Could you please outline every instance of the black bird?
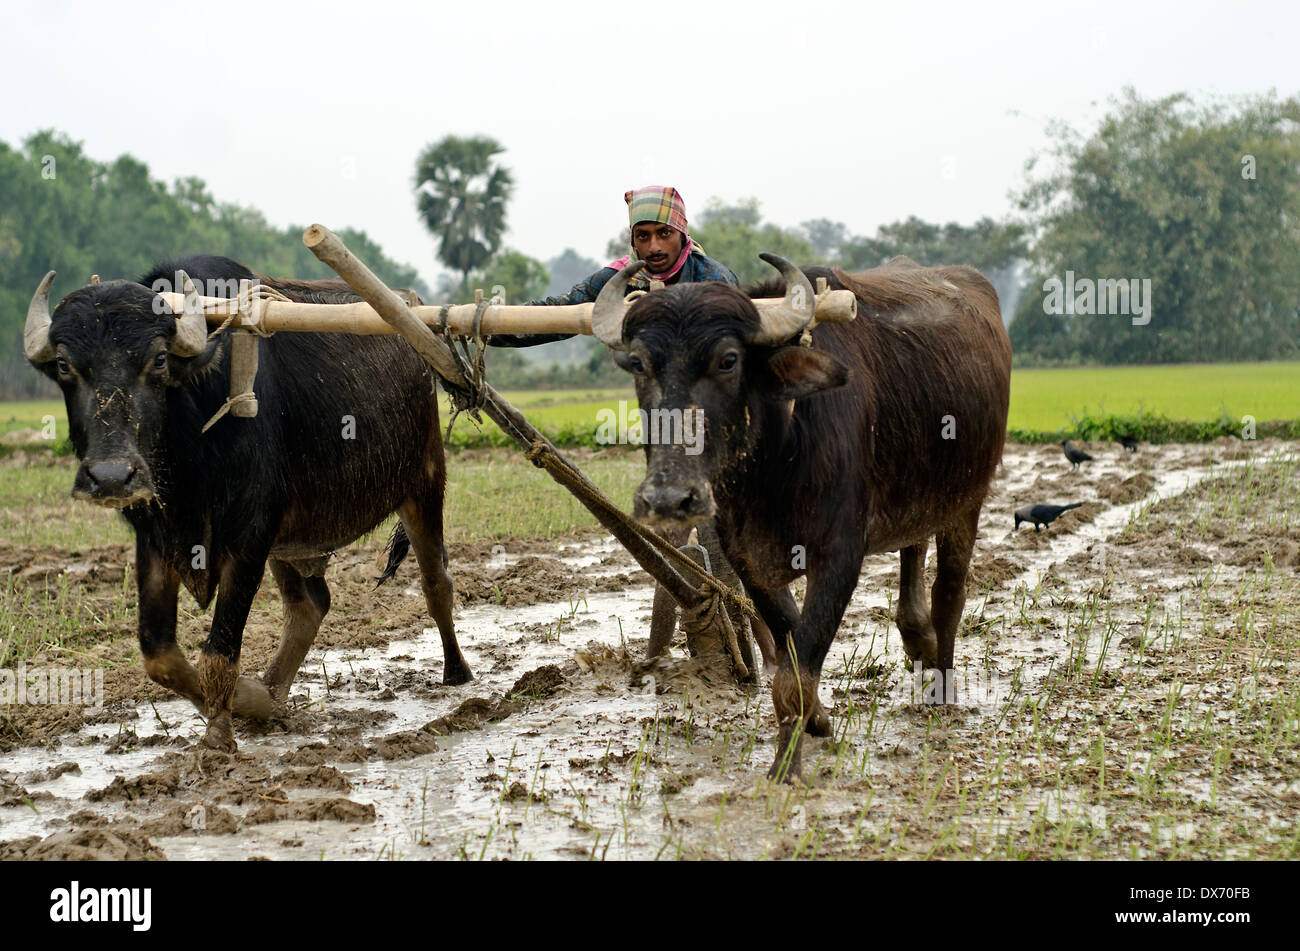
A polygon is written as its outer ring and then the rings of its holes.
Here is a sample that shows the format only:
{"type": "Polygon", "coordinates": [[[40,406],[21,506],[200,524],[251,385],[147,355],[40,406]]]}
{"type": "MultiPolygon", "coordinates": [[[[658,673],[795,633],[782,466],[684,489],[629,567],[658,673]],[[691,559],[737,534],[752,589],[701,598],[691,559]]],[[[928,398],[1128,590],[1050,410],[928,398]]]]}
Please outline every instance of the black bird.
{"type": "Polygon", "coordinates": [[[1080,463],[1087,461],[1093,461],[1093,457],[1082,450],[1073,447],[1069,445],[1069,439],[1061,443],[1066,457],[1077,471],[1080,463]]]}
{"type": "Polygon", "coordinates": [[[1130,435],[1121,435],[1118,440],[1127,452],[1136,452],[1138,444],[1138,440],[1134,437],[1130,435]]]}
{"type": "Polygon", "coordinates": [[[1015,531],[1022,522],[1029,522],[1035,525],[1036,532],[1040,530],[1042,526],[1050,524],[1065,511],[1079,507],[1083,503],[1075,503],[1067,505],[1028,505],[1016,510],[1014,515],[1015,519],[1015,531]]]}

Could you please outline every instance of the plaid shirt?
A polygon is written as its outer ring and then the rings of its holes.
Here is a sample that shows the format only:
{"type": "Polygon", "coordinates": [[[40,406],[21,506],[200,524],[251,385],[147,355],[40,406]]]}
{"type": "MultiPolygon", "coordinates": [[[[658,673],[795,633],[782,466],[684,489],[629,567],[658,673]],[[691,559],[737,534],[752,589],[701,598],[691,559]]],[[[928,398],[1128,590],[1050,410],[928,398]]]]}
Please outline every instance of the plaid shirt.
{"type": "MultiPolygon", "coordinates": [[[[675,283],[718,281],[735,286],[739,285],[737,277],[730,269],[694,249],[683,266],[675,283]]],[[[578,304],[595,301],[601,289],[617,271],[611,267],[607,267],[575,285],[568,293],[527,302],[524,306],[558,306],[578,304]]],[[[546,334],[516,335],[494,334],[489,339],[490,346],[520,348],[569,339],[573,334],[546,334]]],[[[630,281],[629,290],[649,288],[643,270],[630,281]]]]}

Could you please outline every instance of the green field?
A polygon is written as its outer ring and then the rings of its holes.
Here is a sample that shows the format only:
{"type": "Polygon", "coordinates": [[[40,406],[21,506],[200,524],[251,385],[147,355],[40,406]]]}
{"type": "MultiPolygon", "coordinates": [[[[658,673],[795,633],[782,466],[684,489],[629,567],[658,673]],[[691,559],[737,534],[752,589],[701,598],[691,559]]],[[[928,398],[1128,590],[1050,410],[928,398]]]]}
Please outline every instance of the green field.
{"type": "Polygon", "coordinates": [[[1053,369],[1017,369],[1011,375],[1010,429],[1049,430],[1070,426],[1072,416],[1111,414],[1127,416],[1146,411],[1178,420],[1198,421],[1215,420],[1225,415],[1237,421],[1249,414],[1260,420],[1300,418],[1300,362],[1053,369]]]}
{"type": "MultiPolygon", "coordinates": [[[[1086,419],[1157,417],[1192,423],[1216,423],[1224,430],[1239,426],[1247,414],[1261,423],[1268,420],[1300,420],[1300,362],[1267,363],[1013,370],[1009,428],[1017,438],[1049,438],[1058,431],[1087,438],[1109,438],[1088,425],[1086,419]]],[[[630,386],[624,389],[529,390],[504,393],[537,427],[563,445],[593,445],[601,409],[617,409],[620,399],[635,409],[635,394],[630,386]]],[[[47,415],[56,419],[57,441],[66,437],[67,428],[61,400],[0,403],[0,436],[17,429],[41,429],[47,415]]],[[[453,448],[509,444],[505,436],[488,420],[479,428],[464,414],[456,422],[451,443],[453,448]]],[[[1207,429],[1181,438],[1204,438],[1221,433],[1207,429]]],[[[445,421],[450,416],[446,396],[441,397],[445,421]]]]}

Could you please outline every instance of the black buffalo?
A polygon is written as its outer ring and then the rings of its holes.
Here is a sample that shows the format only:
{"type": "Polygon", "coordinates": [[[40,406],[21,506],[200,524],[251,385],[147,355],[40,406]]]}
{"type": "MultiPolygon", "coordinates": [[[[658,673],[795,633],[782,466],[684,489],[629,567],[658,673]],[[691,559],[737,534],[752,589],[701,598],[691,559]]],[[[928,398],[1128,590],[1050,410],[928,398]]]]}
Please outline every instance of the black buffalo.
{"type": "Polygon", "coordinates": [[[647,473],[634,502],[636,515],[676,528],[714,518],[722,547],[774,637],[761,645],[767,663],[778,665],[771,688],[778,725],[778,755],[769,775],[788,778],[799,773],[802,734],[829,735],[830,722],[816,695],[821,669],[868,554],[901,550],[901,587],[897,620],[908,657],[952,676],[954,639],[965,601],[964,587],[980,510],[1003,449],[1008,408],[1011,353],[994,288],[977,271],[965,267],[922,268],[905,259],[857,276],[825,268],[796,269],[776,259],[786,276],[749,291],[753,298],[786,295],[787,307],[774,327],[741,291],[719,284],[680,285],[648,294],[621,313],[619,303],[598,305],[592,326],[612,342],[621,320],[621,366],[633,373],[642,410],[704,414],[704,449],[693,456],[680,445],[646,443],[647,473]],[[817,324],[808,347],[798,345],[798,330],[811,314],[812,279],[855,293],[859,317],[850,324],[817,324]],[[925,557],[930,537],[937,538],[937,574],[928,606],[923,589],[925,557]],[[787,585],[806,573],[807,591],[801,611],[787,585]]]}
{"type": "Polygon", "coordinates": [[[401,338],[283,332],[260,342],[256,392],[260,410],[254,418],[221,417],[206,433],[201,430],[228,399],[229,330],[209,341],[202,316],[189,310],[178,316],[152,291],[191,279],[212,296],[233,296],[238,280],[261,281],[292,300],[337,303],[359,299],[340,281],[303,282],[262,278],[226,257],[194,256],[161,266],[140,280],[90,284],[67,295],[50,317],[48,295],[52,272],[32,299],[25,336],[28,359],[62,388],[72,440],[79,460],[72,496],[119,509],[135,531],[140,643],[147,676],[193,701],[209,718],[204,743],[227,751],[235,747],[231,713],[265,717],[285,696],[331,602],[323,575],[328,557],[397,511],[417,553],[426,601],[442,636],[445,683],[458,684],[473,678],[454,637],[451,584],[442,530],[445,466],[432,374],[401,338]],[[283,638],[260,683],[237,674],[244,625],[268,562],[284,603],[283,638]],[[175,644],[178,586],[182,583],[205,609],[216,595],[212,624],[196,671],[175,644]]]}

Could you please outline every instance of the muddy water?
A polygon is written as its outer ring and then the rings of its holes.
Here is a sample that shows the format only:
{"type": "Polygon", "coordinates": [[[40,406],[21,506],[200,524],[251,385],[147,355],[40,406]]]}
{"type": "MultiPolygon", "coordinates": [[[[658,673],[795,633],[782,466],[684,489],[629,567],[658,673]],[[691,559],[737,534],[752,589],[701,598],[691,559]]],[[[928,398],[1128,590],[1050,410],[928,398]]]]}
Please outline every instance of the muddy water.
{"type": "MultiPolygon", "coordinates": [[[[443,687],[437,633],[418,622],[394,630],[373,618],[386,646],[315,649],[307,658],[286,715],[266,726],[242,725],[234,758],[195,749],[204,722],[184,701],[142,702],[41,747],[19,747],[0,761],[0,842],[96,829],[123,835],[142,832],[169,858],[759,858],[805,854],[809,828],[830,823],[829,847],[852,831],[888,835],[903,777],[955,767],[958,782],[977,782],[988,767],[976,740],[957,763],[945,749],[991,728],[1015,693],[1027,694],[1074,655],[1105,669],[1102,638],[1073,643],[1070,623],[1081,603],[1119,601],[1103,582],[1113,574],[1167,610],[1174,609],[1203,566],[1138,568],[1116,538],[1141,506],[1179,493],[1238,460],[1241,444],[1145,448],[1134,457],[1105,446],[1081,473],[1071,472],[1058,447],[1009,447],[984,515],[975,553],[958,664],[967,675],[957,705],[938,711],[922,706],[916,673],[906,669],[892,615],[898,572],[896,555],[869,558],[824,670],[821,693],[833,715],[836,737],[804,744],[805,786],[773,786],[762,779],[773,757],[771,704],[766,689],[740,689],[675,646],[669,658],[644,663],[652,587],[615,580],[645,577],[608,537],[556,547],[548,554],[493,552],[480,568],[496,577],[531,558],[574,581],[566,600],[531,604],[473,603],[457,611],[458,637],[477,680],[460,687],[443,687]],[[1012,511],[1021,504],[1088,502],[1041,533],[1010,531],[1012,511]]],[[[1095,812],[1096,806],[1060,792],[1040,803],[1047,816],[1095,812]]],[[[1137,609],[1117,610],[1110,626],[1126,637],[1143,625],[1137,609]]],[[[412,617],[421,615],[420,591],[411,585],[400,592],[412,617]]],[[[991,831],[1024,821],[1014,815],[989,818],[991,831]]]]}

